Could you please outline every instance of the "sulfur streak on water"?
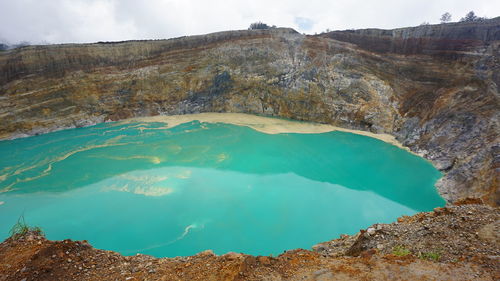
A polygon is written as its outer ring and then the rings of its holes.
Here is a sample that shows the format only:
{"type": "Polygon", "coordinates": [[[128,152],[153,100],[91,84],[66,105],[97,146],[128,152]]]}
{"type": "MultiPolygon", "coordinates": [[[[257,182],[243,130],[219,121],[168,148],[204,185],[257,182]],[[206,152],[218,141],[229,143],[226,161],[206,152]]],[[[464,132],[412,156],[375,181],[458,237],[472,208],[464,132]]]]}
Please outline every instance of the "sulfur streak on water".
{"type": "Polygon", "coordinates": [[[10,228],[23,213],[28,224],[42,227],[49,239],[67,239],[87,240],[97,248],[119,251],[127,256],[140,253],[163,257],[191,255],[210,248],[219,255],[231,251],[259,255],[278,254],[288,249],[309,248],[314,244],[336,238],[343,233],[352,234],[374,223],[388,223],[403,215],[409,215],[444,205],[444,201],[436,192],[434,184],[441,175],[429,162],[393,145],[371,137],[336,131],[317,133],[266,133],[246,126],[192,121],[171,127],[161,122],[137,120],[62,131],[34,137],[0,142],[0,239],[8,237],[10,228]]]}

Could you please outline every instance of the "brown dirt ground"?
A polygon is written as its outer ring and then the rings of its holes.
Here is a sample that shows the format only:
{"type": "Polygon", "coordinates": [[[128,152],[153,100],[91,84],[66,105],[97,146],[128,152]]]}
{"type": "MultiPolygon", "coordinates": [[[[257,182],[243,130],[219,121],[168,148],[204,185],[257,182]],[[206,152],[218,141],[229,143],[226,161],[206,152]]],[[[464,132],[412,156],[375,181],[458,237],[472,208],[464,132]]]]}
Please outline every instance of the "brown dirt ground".
{"type": "Polygon", "coordinates": [[[39,280],[309,280],[500,280],[500,209],[465,201],[464,204],[437,209],[433,212],[416,214],[410,217],[403,217],[393,224],[377,224],[352,236],[344,235],[338,239],[316,245],[313,251],[299,249],[289,251],[277,257],[255,256],[233,253],[217,256],[209,250],[190,257],[158,258],[144,255],[124,256],[114,252],[95,249],[85,241],[50,241],[35,233],[29,233],[15,240],[9,238],[0,244],[0,281],[14,280],[18,281],[39,280]]]}

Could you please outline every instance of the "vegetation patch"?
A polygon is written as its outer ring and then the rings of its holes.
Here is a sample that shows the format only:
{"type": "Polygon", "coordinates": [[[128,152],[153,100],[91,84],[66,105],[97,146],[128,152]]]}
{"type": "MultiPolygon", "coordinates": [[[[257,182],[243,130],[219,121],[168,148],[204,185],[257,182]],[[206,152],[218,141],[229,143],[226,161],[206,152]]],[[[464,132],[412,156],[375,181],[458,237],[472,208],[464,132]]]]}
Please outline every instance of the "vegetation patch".
{"type": "Polygon", "coordinates": [[[396,255],[397,256],[406,256],[412,253],[411,252],[411,251],[403,246],[402,245],[398,245],[393,248],[392,254],[396,255]]]}
{"type": "Polygon", "coordinates": [[[424,252],[419,254],[419,258],[422,259],[432,261],[439,261],[441,257],[441,253],[437,252],[424,252]]]}
{"type": "Polygon", "coordinates": [[[30,232],[31,232],[38,235],[43,235],[43,232],[41,228],[37,226],[32,227],[27,224],[25,220],[24,215],[20,216],[17,222],[11,229],[9,233],[10,233],[10,237],[14,240],[16,240],[30,232]]]}

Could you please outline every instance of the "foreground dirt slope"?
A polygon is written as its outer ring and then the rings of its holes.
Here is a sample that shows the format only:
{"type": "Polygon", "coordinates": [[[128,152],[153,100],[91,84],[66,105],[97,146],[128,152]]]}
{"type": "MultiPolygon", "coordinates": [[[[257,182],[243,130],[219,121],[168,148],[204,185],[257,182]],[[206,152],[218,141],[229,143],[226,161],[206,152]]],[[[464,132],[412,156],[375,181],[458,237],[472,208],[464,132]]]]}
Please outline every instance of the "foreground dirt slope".
{"type": "Polygon", "coordinates": [[[416,152],[432,161],[445,175],[438,185],[440,193],[451,202],[470,196],[481,197],[492,204],[500,204],[500,190],[498,180],[500,160],[499,132],[500,36],[500,17],[488,21],[424,26],[391,30],[365,30],[328,33],[316,36],[306,36],[287,28],[232,31],[166,40],[134,41],[110,43],[29,46],[0,53],[0,139],[12,138],[138,116],[166,115],[205,112],[243,112],[326,123],[342,127],[389,133],[416,152]]]}
{"type": "Polygon", "coordinates": [[[142,255],[125,257],[113,252],[94,249],[86,241],[50,241],[41,236],[30,233],[17,240],[9,239],[0,244],[0,280],[208,280],[500,280],[500,210],[489,206],[472,204],[438,209],[429,213],[421,213],[411,217],[401,217],[396,224],[375,225],[354,235],[316,245],[312,251],[298,249],[287,252],[277,257],[253,256],[234,253],[216,256],[209,250],[194,256],[159,259],[142,255]]]}

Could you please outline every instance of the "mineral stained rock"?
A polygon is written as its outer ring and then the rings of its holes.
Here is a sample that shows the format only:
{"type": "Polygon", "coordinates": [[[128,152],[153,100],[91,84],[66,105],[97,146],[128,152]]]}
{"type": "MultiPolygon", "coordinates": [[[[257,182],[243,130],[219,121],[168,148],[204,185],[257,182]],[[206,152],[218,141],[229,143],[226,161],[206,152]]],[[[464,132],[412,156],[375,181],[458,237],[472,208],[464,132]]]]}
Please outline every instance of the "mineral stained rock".
{"type": "Polygon", "coordinates": [[[411,149],[431,161],[445,174],[438,184],[439,192],[451,202],[467,197],[481,197],[492,204],[500,204],[499,171],[499,82],[500,17],[480,22],[443,24],[391,30],[375,30],[339,31],[312,36],[303,35],[287,28],[223,32],[164,40],[40,46],[31,46],[0,52],[0,138],[7,139],[132,117],[207,112],[241,112],[319,122],[349,128],[392,134],[411,149]]]}

